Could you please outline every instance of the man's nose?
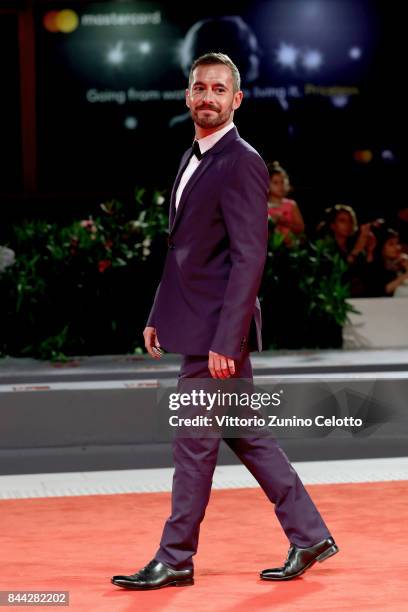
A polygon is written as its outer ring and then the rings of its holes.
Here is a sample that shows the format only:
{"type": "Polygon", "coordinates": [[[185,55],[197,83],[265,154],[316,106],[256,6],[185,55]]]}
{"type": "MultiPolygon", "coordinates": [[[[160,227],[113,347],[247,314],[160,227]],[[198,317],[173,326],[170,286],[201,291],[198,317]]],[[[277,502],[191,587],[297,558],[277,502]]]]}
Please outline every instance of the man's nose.
{"type": "Polygon", "coordinates": [[[203,95],[203,99],[207,101],[212,101],[213,99],[213,94],[212,90],[208,89],[209,90],[205,90],[203,95]]]}

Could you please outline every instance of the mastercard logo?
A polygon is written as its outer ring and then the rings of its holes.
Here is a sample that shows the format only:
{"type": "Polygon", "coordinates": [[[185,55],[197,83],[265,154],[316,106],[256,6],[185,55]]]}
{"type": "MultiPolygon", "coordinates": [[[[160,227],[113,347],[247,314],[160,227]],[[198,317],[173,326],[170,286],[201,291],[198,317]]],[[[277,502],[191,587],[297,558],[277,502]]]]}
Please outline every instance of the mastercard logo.
{"type": "Polygon", "coordinates": [[[71,33],[79,26],[79,18],[76,12],[70,9],[58,10],[60,11],[53,10],[46,13],[43,18],[43,24],[45,29],[50,32],[57,33],[71,33]]]}
{"type": "Polygon", "coordinates": [[[356,161],[360,163],[369,163],[373,160],[373,155],[372,151],[367,149],[368,150],[359,150],[355,151],[353,155],[355,160],[356,161]]]}

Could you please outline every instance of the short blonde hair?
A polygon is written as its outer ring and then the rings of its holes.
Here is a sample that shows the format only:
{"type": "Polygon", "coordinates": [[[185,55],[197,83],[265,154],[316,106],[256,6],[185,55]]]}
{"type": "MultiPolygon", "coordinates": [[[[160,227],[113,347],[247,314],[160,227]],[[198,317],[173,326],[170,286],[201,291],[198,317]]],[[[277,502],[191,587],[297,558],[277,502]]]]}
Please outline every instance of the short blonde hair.
{"type": "Polygon", "coordinates": [[[190,70],[189,77],[189,87],[190,89],[193,79],[193,72],[195,68],[201,65],[207,65],[220,64],[225,65],[230,68],[232,74],[233,82],[233,92],[235,93],[239,91],[241,86],[241,80],[239,71],[237,67],[228,55],[221,53],[210,52],[212,53],[207,53],[197,58],[193,63],[190,70]]]}

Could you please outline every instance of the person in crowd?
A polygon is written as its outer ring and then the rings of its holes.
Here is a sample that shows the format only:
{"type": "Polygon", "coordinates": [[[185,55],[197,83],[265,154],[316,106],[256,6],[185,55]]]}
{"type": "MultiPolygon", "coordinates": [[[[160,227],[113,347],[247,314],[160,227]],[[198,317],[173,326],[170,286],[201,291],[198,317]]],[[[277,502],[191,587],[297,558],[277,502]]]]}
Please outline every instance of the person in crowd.
{"type": "Polygon", "coordinates": [[[268,212],[269,218],[275,222],[275,231],[283,234],[285,243],[289,246],[292,244],[293,235],[299,236],[304,232],[305,226],[303,218],[298,206],[295,200],[287,198],[290,188],[289,178],[287,173],[281,166],[278,161],[268,164],[268,168],[270,179],[269,184],[268,207],[268,212]]]}
{"type": "Polygon", "coordinates": [[[398,232],[401,245],[403,252],[408,253],[408,205],[401,205],[398,210],[396,222],[391,224],[398,232]]]}
{"type": "Polygon", "coordinates": [[[408,255],[404,253],[398,232],[391,228],[382,228],[377,232],[376,241],[376,246],[373,255],[373,260],[367,268],[367,296],[372,297],[384,297],[401,296],[408,297],[408,255]]]}
{"type": "Polygon", "coordinates": [[[340,255],[348,265],[344,280],[350,283],[350,292],[352,297],[362,297],[368,293],[367,280],[369,274],[366,267],[374,260],[374,251],[376,244],[374,229],[383,225],[383,220],[379,219],[359,225],[355,211],[351,206],[339,203],[325,210],[325,219],[317,226],[317,233],[319,237],[331,236],[340,255]]]}
{"type": "Polygon", "coordinates": [[[355,211],[351,206],[344,204],[337,204],[325,210],[325,219],[318,225],[317,229],[318,235],[323,236],[328,234],[332,236],[338,248],[339,252],[347,263],[351,264],[355,264],[357,260],[369,262],[373,260],[373,252],[376,242],[375,236],[372,230],[372,226],[378,226],[382,224],[382,220],[378,220],[359,225],[355,211]]]}

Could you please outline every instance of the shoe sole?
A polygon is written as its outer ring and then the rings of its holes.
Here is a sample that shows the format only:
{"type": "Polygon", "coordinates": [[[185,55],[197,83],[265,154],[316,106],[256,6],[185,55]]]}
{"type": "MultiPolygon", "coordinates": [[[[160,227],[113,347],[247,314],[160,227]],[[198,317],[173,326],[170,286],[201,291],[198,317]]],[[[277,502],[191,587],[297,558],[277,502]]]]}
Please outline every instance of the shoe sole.
{"type": "Polygon", "coordinates": [[[175,581],[166,583],[162,585],[156,586],[145,586],[147,587],[121,584],[114,582],[111,578],[111,583],[117,586],[124,588],[135,590],[155,590],[169,586],[174,586],[178,587],[194,585],[194,579],[190,579],[181,581],[175,581]]]}
{"type": "Polygon", "coordinates": [[[332,545],[308,564],[305,568],[299,572],[290,576],[279,578],[269,577],[265,577],[260,574],[261,579],[265,580],[274,581],[278,581],[289,580],[300,576],[317,562],[322,562],[339,552],[339,549],[337,545],[332,545]]]}

